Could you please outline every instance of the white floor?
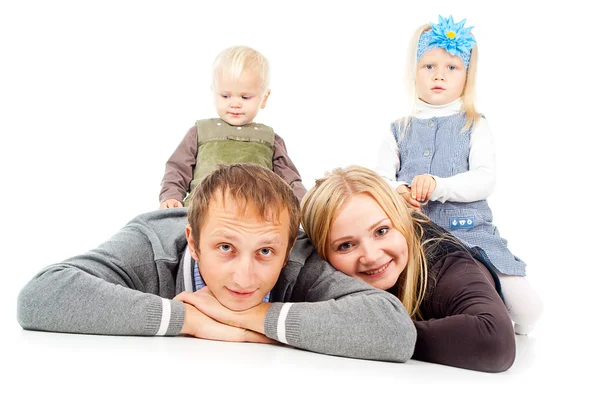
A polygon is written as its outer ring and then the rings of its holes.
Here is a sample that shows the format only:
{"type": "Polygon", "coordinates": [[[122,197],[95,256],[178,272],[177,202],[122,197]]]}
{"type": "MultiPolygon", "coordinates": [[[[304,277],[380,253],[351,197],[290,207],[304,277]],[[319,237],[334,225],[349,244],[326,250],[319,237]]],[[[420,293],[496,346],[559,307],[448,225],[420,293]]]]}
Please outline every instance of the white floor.
{"type": "MultiPolygon", "coordinates": [[[[572,353],[585,351],[591,337],[562,335],[555,326],[542,322],[535,335],[517,338],[517,360],[509,371],[498,374],[487,374],[414,361],[402,364],[366,361],[320,355],[283,346],[225,343],[181,337],[169,338],[149,338],[76,335],[23,331],[13,324],[4,336],[3,345],[10,344],[3,352],[3,379],[2,394],[19,394],[28,399],[42,398],[71,400],[194,398],[262,400],[266,398],[295,399],[360,399],[379,397],[461,400],[542,399],[596,399],[598,393],[595,384],[597,370],[586,368],[572,353]]],[[[593,358],[590,353],[582,357],[593,358]]]]}

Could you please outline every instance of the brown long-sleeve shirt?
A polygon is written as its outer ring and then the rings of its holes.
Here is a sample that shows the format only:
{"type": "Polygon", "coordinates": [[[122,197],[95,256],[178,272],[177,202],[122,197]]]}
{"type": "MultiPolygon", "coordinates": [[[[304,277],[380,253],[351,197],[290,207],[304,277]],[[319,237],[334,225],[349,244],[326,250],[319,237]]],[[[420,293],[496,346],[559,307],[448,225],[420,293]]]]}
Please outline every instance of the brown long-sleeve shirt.
{"type": "MultiPolygon", "coordinates": [[[[413,358],[419,360],[487,372],[499,372],[507,370],[514,363],[516,346],[512,323],[505,306],[498,293],[492,273],[465,248],[449,240],[444,239],[425,246],[428,263],[429,277],[426,297],[420,308],[423,319],[415,322],[417,330],[417,341],[413,358]]],[[[439,237],[440,228],[432,224],[425,224],[425,239],[439,237]]]]}
{"type": "MultiPolygon", "coordinates": [[[[198,148],[198,134],[196,124],[188,130],[188,131],[183,139],[167,162],[165,168],[165,173],[162,182],[162,186],[159,197],[159,202],[161,203],[169,199],[175,199],[182,202],[186,195],[189,191],[197,156],[198,148]]],[[[273,171],[286,181],[290,185],[300,202],[308,190],[303,186],[301,176],[288,154],[284,141],[279,135],[275,134],[274,141],[273,164],[273,171]]]]}

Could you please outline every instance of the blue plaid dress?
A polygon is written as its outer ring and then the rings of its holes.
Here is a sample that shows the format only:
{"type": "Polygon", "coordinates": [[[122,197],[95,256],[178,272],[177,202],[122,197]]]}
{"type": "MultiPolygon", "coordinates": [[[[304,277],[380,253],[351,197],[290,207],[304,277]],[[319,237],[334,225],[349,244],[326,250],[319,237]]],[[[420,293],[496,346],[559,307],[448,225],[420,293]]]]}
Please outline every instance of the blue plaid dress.
{"type": "MultiPolygon", "coordinates": [[[[450,177],[469,170],[470,137],[471,130],[460,132],[466,121],[466,113],[458,113],[450,116],[425,119],[412,118],[407,131],[403,133],[403,127],[396,122],[392,124],[392,132],[398,145],[400,156],[400,168],[396,176],[396,180],[410,183],[416,175],[429,174],[440,177],[450,177]]],[[[503,274],[524,276],[526,263],[511,253],[507,246],[507,241],[501,237],[498,230],[492,223],[493,216],[486,200],[465,203],[429,201],[421,210],[429,216],[431,220],[451,233],[468,246],[481,248],[497,270],[503,274]]]]}

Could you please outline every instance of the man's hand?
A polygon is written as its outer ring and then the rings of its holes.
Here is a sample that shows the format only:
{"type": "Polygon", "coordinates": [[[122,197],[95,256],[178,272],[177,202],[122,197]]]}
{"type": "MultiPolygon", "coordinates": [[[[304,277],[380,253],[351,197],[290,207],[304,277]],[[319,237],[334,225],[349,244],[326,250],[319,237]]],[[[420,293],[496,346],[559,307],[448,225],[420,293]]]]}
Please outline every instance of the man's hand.
{"type": "Polygon", "coordinates": [[[431,175],[423,174],[414,177],[411,184],[411,198],[419,202],[425,202],[429,200],[431,193],[435,190],[436,186],[436,181],[431,175]]]}
{"type": "Polygon", "coordinates": [[[400,186],[396,188],[396,190],[403,198],[408,205],[408,206],[413,208],[419,210],[421,205],[417,200],[412,198],[411,195],[410,189],[405,185],[400,185],[400,186]]]}
{"type": "Polygon", "coordinates": [[[278,342],[269,338],[264,335],[247,329],[229,326],[225,324],[218,322],[207,316],[192,305],[184,302],[185,312],[184,324],[180,334],[185,334],[200,338],[214,340],[233,342],[250,342],[259,343],[278,344],[278,342]]]}
{"type": "Polygon", "coordinates": [[[173,208],[179,208],[183,207],[183,203],[175,199],[168,199],[160,204],[160,209],[173,208]]]}
{"type": "Polygon", "coordinates": [[[264,334],[264,321],[270,304],[262,302],[255,307],[242,311],[233,311],[220,304],[207,287],[205,287],[200,290],[193,293],[187,292],[180,293],[175,299],[192,305],[207,316],[225,325],[243,329],[248,329],[258,333],[264,334]]]}

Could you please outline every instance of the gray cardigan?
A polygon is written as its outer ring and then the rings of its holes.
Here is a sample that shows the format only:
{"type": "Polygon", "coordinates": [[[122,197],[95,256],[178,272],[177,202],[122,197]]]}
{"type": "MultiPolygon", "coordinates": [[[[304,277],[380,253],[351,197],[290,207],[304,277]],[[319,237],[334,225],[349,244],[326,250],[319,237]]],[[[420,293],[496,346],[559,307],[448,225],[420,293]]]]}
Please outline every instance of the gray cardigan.
{"type": "MultiPolygon", "coordinates": [[[[176,335],[180,333],[184,319],[183,303],[172,299],[186,288],[183,263],[186,246],[185,231],[187,208],[156,210],[134,218],[114,236],[94,250],[50,266],[38,273],[19,293],[17,314],[19,323],[24,329],[77,333],[116,335],[155,335],[159,334],[176,335]]],[[[412,356],[416,340],[416,329],[405,309],[396,297],[337,271],[321,258],[304,234],[300,232],[298,239],[271,295],[272,304],[267,313],[264,328],[268,337],[279,341],[277,327],[284,303],[292,303],[285,316],[285,339],[289,345],[316,352],[356,358],[404,362],[412,356]]]]}

